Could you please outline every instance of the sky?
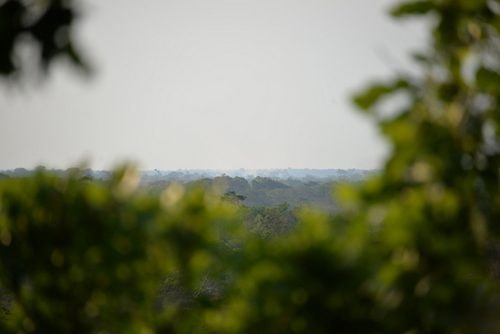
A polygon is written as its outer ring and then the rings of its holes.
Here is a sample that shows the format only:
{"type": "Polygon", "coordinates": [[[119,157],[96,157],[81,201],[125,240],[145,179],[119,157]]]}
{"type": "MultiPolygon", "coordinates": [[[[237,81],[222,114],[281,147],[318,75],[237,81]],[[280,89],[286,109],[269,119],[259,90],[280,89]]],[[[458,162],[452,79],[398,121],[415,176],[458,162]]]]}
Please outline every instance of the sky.
{"type": "Polygon", "coordinates": [[[109,169],[124,161],[135,163],[142,169],[174,170],[178,169],[339,168],[379,169],[390,152],[390,146],[379,134],[372,120],[357,111],[350,101],[353,94],[375,80],[391,78],[396,72],[411,69],[410,52],[426,46],[425,25],[417,21],[393,21],[386,13],[394,1],[380,0],[88,0],[82,2],[82,16],[74,32],[77,43],[94,70],[90,78],[80,76],[64,62],[55,67],[46,82],[14,88],[0,85],[0,169],[29,168],[41,165],[51,168],[66,168],[84,163],[95,169],[109,169]]]}

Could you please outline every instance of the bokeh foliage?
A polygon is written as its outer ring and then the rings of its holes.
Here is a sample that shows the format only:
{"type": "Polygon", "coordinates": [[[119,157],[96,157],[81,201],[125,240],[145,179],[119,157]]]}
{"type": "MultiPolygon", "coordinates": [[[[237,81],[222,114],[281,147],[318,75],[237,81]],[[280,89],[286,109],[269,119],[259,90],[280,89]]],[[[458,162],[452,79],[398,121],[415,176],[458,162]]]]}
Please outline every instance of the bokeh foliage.
{"type": "Polygon", "coordinates": [[[219,254],[225,247],[221,237],[228,234],[227,224],[232,217],[221,205],[206,198],[202,192],[194,191],[185,195],[181,185],[174,185],[166,190],[161,199],[133,194],[138,181],[131,169],[124,169],[116,172],[111,180],[104,184],[90,183],[73,174],[67,178],[54,177],[40,172],[33,177],[7,180],[1,184],[0,199],[1,206],[0,227],[0,279],[2,286],[12,292],[15,297],[14,306],[5,319],[5,330],[41,333],[90,333],[99,330],[122,333],[137,333],[179,327],[187,331],[192,321],[179,322],[189,305],[177,308],[173,305],[161,306],[164,302],[161,292],[169,288],[168,284],[182,272],[182,278],[177,280],[177,286],[187,292],[197,289],[202,279],[215,279],[223,266],[217,262],[225,257],[219,254]]]}
{"type": "Polygon", "coordinates": [[[414,333],[500,333],[498,271],[500,203],[499,179],[500,89],[500,2],[489,0],[428,0],[405,2],[392,10],[394,17],[426,16],[432,26],[429,47],[414,57],[420,67],[417,75],[400,75],[391,81],[374,84],[355,97],[354,102],[377,122],[393,148],[382,174],[360,185],[340,188],[338,194],[346,209],[334,218],[310,214],[302,218],[293,231],[275,238],[258,238],[234,225],[234,206],[194,190],[186,193],[180,184],[171,184],[157,199],[134,191],[136,179],[129,169],[118,170],[107,184],[83,181],[76,175],[65,178],[52,177],[41,172],[30,178],[1,180],[0,189],[0,283],[13,294],[14,305],[1,321],[3,332],[70,333],[112,332],[151,333],[414,333]],[[384,103],[403,96],[404,105],[384,103]]]}
{"type": "Polygon", "coordinates": [[[59,0],[6,0],[0,2],[0,77],[11,78],[18,82],[21,78],[20,74],[30,66],[22,61],[20,47],[24,46],[37,53],[30,61],[34,63],[35,67],[40,69],[42,74],[46,74],[52,63],[58,58],[65,57],[78,68],[88,70],[87,66],[76,47],[74,46],[72,28],[77,17],[79,11],[75,1],[59,0]]]}

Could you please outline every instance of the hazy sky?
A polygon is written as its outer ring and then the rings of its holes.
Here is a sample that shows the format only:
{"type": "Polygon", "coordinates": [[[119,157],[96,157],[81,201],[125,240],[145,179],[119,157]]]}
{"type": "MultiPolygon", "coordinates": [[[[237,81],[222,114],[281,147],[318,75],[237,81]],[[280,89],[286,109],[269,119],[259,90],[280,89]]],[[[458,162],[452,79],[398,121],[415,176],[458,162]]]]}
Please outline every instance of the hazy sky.
{"type": "Polygon", "coordinates": [[[385,14],[393,1],[373,0],[93,0],[82,2],[84,15],[76,31],[79,43],[96,71],[90,80],[79,77],[64,65],[57,67],[45,85],[12,91],[0,85],[0,169],[44,165],[51,168],[67,168],[86,158],[94,169],[110,168],[117,162],[127,159],[137,162],[142,169],[247,168],[355,168],[369,169],[380,167],[389,147],[380,138],[374,125],[350,104],[351,94],[375,78],[389,78],[391,74],[409,67],[408,51],[425,44],[424,26],[413,22],[394,22],[385,14]]]}

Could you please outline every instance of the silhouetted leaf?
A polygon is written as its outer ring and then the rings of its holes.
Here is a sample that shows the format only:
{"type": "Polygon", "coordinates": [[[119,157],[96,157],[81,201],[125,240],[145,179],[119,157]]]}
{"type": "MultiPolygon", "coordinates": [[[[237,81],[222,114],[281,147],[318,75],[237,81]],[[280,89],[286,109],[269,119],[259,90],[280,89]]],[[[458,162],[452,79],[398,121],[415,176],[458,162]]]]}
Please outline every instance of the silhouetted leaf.
{"type": "Polygon", "coordinates": [[[421,15],[426,14],[430,11],[435,9],[436,5],[431,1],[412,1],[414,2],[403,3],[405,4],[398,5],[394,8],[391,11],[392,16],[396,17],[400,17],[410,15],[421,15]]]}
{"type": "Polygon", "coordinates": [[[400,79],[393,83],[387,84],[376,84],[371,86],[363,92],[359,94],[353,98],[354,103],[359,107],[364,110],[368,110],[370,108],[382,98],[387,95],[399,89],[410,87],[407,81],[400,79]]]}

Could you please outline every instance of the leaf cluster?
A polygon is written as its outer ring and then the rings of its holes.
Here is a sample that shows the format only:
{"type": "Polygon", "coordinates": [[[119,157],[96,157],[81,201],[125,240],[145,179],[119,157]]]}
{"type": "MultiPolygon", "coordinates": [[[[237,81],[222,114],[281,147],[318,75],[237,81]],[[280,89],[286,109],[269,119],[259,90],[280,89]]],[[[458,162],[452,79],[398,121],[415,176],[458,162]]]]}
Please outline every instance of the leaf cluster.
{"type": "MultiPolygon", "coordinates": [[[[15,302],[3,324],[6,332],[21,330],[27,333],[87,333],[104,330],[109,332],[132,333],[150,330],[165,330],[177,324],[174,320],[182,318],[184,308],[179,305],[157,309],[163,303],[160,291],[168,285],[172,277],[179,277],[177,286],[188,294],[197,288],[201,280],[214,276],[222,267],[220,253],[225,226],[231,219],[220,203],[206,204],[204,194],[200,192],[184,194],[182,188],[168,188],[161,198],[136,195],[133,190],[137,183],[131,170],[125,169],[116,172],[107,184],[84,181],[77,174],[64,178],[52,176],[41,171],[29,178],[7,179],[0,185],[0,281],[2,286],[13,294],[15,302]]],[[[190,322],[185,321],[178,325],[188,326],[190,322]]]]}
{"type": "Polygon", "coordinates": [[[28,67],[22,60],[19,50],[20,46],[25,45],[39,54],[37,56],[39,63],[35,65],[42,70],[42,74],[46,73],[50,65],[59,57],[65,57],[78,68],[88,70],[78,51],[74,45],[71,30],[78,15],[76,5],[71,1],[56,0],[36,1],[5,0],[0,3],[0,74],[4,77],[19,79],[19,74],[28,67]]]}

